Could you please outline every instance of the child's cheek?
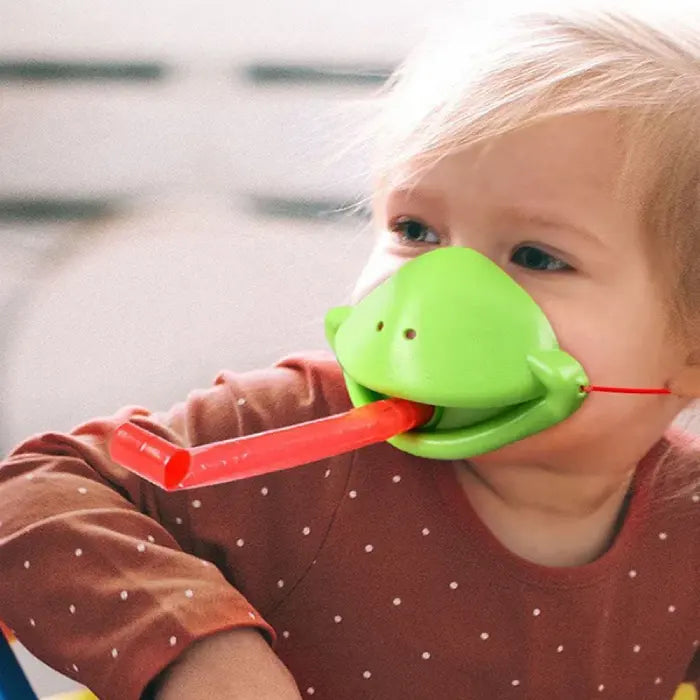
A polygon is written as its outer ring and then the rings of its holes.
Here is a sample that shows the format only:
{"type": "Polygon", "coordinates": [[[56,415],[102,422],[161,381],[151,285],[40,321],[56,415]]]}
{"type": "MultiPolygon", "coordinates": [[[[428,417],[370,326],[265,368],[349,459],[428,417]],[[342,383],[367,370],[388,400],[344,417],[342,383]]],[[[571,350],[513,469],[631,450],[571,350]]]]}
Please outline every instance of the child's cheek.
{"type": "Polygon", "coordinates": [[[351,299],[352,305],[357,303],[379,285],[394,274],[408,259],[393,255],[386,251],[383,247],[378,245],[372,252],[356,283],[351,299]]]}

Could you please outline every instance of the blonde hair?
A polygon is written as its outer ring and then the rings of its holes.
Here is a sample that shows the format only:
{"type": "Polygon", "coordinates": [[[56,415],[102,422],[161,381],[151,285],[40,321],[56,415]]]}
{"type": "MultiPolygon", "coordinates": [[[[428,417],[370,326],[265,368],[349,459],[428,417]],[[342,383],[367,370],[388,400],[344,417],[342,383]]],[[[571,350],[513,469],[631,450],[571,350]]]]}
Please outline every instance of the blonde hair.
{"type": "Polygon", "coordinates": [[[700,187],[700,13],[690,5],[674,5],[665,0],[636,1],[626,7],[620,3],[597,8],[588,0],[583,7],[560,3],[556,7],[544,6],[517,12],[500,11],[476,18],[474,8],[447,17],[393,74],[380,95],[382,102],[375,128],[372,176],[378,189],[398,184],[408,169],[413,175],[454,151],[560,115],[598,111],[618,115],[631,178],[647,177],[644,218],[649,244],[656,258],[673,317],[688,336],[700,341],[700,187]],[[641,171],[630,164],[647,166],[641,171]]]}

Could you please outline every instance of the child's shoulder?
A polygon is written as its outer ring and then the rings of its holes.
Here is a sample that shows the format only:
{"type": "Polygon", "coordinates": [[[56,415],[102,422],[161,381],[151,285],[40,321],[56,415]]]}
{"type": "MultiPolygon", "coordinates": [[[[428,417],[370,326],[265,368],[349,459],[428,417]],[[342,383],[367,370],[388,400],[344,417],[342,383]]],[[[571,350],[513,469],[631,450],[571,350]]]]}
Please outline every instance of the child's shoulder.
{"type": "Polygon", "coordinates": [[[695,523],[700,529],[700,436],[674,427],[668,431],[652,452],[654,456],[651,466],[651,495],[650,504],[659,516],[667,518],[681,518],[687,523],[695,523]]]}
{"type": "Polygon", "coordinates": [[[698,493],[698,499],[700,502],[700,435],[675,427],[666,432],[662,441],[665,449],[660,453],[658,468],[661,473],[668,478],[668,485],[671,486],[671,481],[676,478],[675,488],[695,489],[698,493]]]}

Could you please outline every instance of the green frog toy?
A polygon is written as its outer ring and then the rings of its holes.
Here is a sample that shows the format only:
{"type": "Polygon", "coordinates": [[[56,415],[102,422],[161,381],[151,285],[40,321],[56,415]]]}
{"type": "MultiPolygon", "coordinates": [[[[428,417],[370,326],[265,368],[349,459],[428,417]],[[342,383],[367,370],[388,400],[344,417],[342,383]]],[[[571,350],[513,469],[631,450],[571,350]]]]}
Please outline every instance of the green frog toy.
{"type": "Polygon", "coordinates": [[[567,418],[583,403],[588,377],[579,363],[560,348],[553,330],[542,310],[525,290],[489,259],[472,249],[451,247],[428,252],[410,261],[354,306],[338,306],[326,314],[326,335],[343,370],[351,401],[357,406],[393,396],[436,406],[432,420],[421,428],[392,437],[388,442],[397,448],[417,456],[438,459],[462,459],[481,454],[536,433],[567,418]]]}

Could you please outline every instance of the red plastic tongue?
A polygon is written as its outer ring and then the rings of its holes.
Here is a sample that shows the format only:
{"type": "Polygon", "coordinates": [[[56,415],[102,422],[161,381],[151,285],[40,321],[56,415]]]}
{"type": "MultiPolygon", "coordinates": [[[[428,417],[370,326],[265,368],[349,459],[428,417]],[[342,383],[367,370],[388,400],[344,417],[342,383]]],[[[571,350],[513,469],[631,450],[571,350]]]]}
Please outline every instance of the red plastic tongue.
{"type": "Polygon", "coordinates": [[[280,429],[190,449],[181,448],[129,422],[118,427],[110,442],[109,449],[112,459],[151,482],[167,490],[187,489],[237,480],[302,465],[374,444],[427,423],[433,415],[434,407],[401,399],[392,398],[375,402],[340,414],[280,429]]]}
{"type": "MultiPolygon", "coordinates": [[[[118,427],[111,440],[109,448],[112,459],[151,482],[167,490],[187,489],[233,481],[306,464],[374,444],[428,423],[434,414],[434,407],[396,398],[379,401],[336,415],[280,429],[189,449],[181,448],[129,422],[118,427]]],[[[580,388],[587,393],[594,392],[650,394],[671,394],[669,388],[632,388],[589,385],[580,388]]]]}

